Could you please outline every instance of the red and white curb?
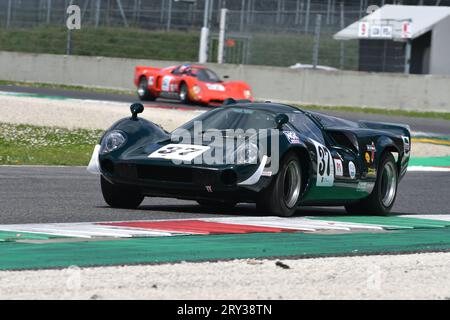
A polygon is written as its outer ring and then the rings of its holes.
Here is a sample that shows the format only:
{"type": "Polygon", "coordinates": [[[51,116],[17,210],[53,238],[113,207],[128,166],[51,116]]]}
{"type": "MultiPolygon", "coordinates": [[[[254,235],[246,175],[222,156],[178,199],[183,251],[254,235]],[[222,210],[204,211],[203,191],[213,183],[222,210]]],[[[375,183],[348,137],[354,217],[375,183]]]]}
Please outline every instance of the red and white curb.
{"type": "MultiPolygon", "coordinates": [[[[74,223],[21,224],[7,225],[0,225],[0,231],[7,231],[17,233],[29,233],[76,238],[121,238],[154,237],[190,235],[233,234],[258,233],[303,232],[311,233],[329,231],[341,232],[372,231],[377,231],[394,227],[390,225],[355,223],[310,219],[306,217],[284,218],[268,216],[270,217],[235,217],[192,219],[168,220],[134,221],[104,222],[74,223]]],[[[405,215],[399,217],[426,219],[431,220],[450,221],[450,215],[405,215]]]]}

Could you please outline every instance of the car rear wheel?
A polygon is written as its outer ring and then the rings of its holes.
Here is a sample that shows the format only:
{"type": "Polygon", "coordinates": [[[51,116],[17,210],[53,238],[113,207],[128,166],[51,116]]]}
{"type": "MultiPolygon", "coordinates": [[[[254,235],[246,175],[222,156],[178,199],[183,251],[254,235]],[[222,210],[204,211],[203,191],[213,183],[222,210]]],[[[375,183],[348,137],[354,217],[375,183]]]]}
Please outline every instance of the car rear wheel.
{"type": "Polygon", "coordinates": [[[390,211],[394,204],[397,193],[398,181],[398,175],[397,168],[394,157],[391,153],[388,152],[383,154],[377,174],[377,179],[373,190],[370,196],[354,204],[345,206],[347,212],[351,214],[361,214],[365,213],[377,215],[387,215],[390,211]]]}
{"type": "Polygon", "coordinates": [[[132,187],[128,187],[115,185],[109,182],[101,175],[101,188],[104,200],[110,206],[114,208],[121,208],[134,209],[138,207],[142,202],[144,198],[141,194],[138,189],[132,187]]]}
{"type": "Polygon", "coordinates": [[[189,94],[189,89],[185,82],[181,83],[179,90],[179,98],[181,102],[185,104],[189,104],[190,103],[189,94]]]}
{"type": "Polygon", "coordinates": [[[146,77],[142,77],[139,82],[137,93],[140,100],[145,101],[152,101],[156,99],[156,97],[152,95],[152,94],[148,88],[148,81],[146,77]]]}
{"type": "Polygon", "coordinates": [[[262,192],[257,201],[257,208],[258,212],[273,214],[283,217],[291,216],[295,213],[299,199],[300,199],[302,182],[302,171],[300,162],[296,154],[294,152],[287,154],[281,164],[279,172],[272,182],[269,187],[262,192]]]}
{"type": "Polygon", "coordinates": [[[206,208],[210,208],[227,209],[231,209],[235,207],[237,203],[237,202],[230,200],[223,201],[213,200],[197,200],[198,204],[206,208]]]}

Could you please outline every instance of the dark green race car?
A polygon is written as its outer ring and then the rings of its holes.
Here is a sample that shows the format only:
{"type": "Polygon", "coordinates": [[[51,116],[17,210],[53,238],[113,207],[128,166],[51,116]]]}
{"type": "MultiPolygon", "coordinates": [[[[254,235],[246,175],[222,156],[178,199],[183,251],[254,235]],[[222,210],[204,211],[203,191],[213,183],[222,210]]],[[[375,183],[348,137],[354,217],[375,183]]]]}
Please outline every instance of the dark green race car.
{"type": "Polygon", "coordinates": [[[398,183],[407,171],[410,149],[410,131],[408,125],[402,125],[362,121],[354,122],[313,112],[305,111],[288,105],[271,103],[251,103],[230,101],[228,104],[204,113],[170,133],[151,122],[136,116],[144,110],[142,104],[131,105],[132,117],[120,120],[106,131],[94,151],[88,170],[101,175],[101,186],[104,199],[111,207],[126,208],[137,208],[146,196],[170,197],[195,200],[203,206],[231,207],[241,202],[256,202],[258,212],[282,216],[291,216],[300,205],[344,206],[349,213],[370,214],[387,214],[393,206],[396,197],[398,183]]]}

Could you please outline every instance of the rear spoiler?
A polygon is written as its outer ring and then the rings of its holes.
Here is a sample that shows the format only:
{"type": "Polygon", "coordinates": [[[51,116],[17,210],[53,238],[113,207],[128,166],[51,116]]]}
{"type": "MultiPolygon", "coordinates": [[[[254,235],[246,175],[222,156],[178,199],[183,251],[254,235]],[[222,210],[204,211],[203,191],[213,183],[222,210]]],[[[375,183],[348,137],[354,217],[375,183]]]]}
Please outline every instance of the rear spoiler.
{"type": "Polygon", "coordinates": [[[389,123],[377,122],[365,121],[362,120],[357,122],[361,125],[361,127],[378,130],[385,131],[401,136],[405,136],[409,138],[411,137],[410,126],[405,124],[399,124],[389,123]]]}

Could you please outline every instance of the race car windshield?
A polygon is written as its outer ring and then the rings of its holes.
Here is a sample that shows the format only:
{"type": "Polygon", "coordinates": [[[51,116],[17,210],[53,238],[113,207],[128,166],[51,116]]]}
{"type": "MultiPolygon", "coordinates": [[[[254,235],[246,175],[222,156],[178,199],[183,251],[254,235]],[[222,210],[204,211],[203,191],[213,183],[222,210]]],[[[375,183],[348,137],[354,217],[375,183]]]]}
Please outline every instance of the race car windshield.
{"type": "Polygon", "coordinates": [[[214,110],[204,114],[192,120],[173,132],[174,136],[177,134],[177,130],[182,129],[192,132],[194,131],[194,126],[195,122],[200,121],[202,124],[202,132],[209,130],[220,130],[235,129],[233,130],[241,129],[245,131],[251,129],[259,130],[260,129],[269,129],[275,127],[275,115],[269,112],[260,110],[240,108],[232,108],[228,107],[214,110]]]}
{"type": "Polygon", "coordinates": [[[191,71],[191,75],[197,77],[198,80],[204,82],[221,82],[221,80],[217,74],[211,70],[209,69],[199,69],[193,68],[191,71]]]}

